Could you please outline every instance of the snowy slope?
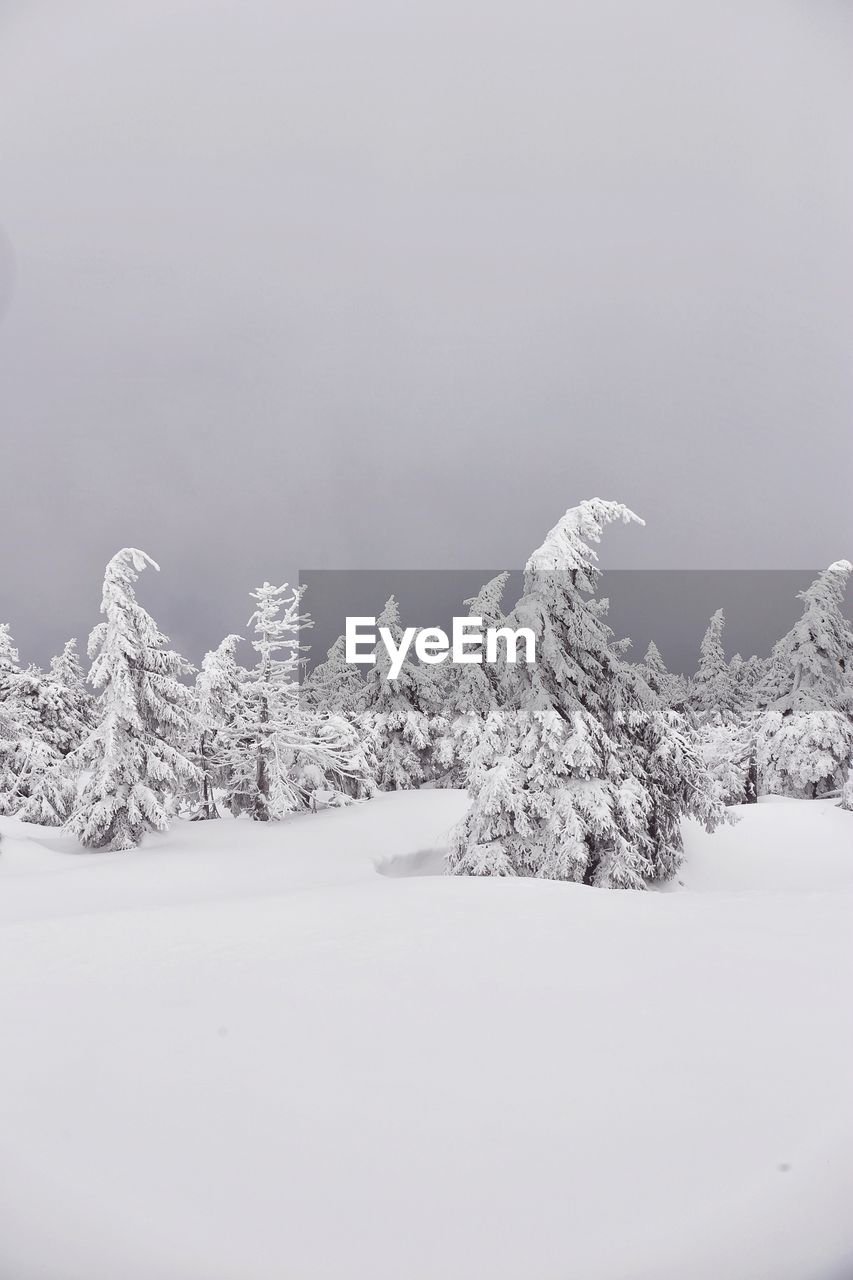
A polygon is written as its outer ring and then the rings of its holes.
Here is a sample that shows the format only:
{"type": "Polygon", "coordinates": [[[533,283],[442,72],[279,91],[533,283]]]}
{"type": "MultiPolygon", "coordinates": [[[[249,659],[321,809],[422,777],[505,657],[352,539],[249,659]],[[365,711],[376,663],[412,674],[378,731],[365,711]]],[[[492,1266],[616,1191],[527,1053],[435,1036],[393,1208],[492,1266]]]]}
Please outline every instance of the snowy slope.
{"type": "Polygon", "coordinates": [[[681,883],[662,893],[618,893],[544,882],[453,880],[436,875],[444,836],[465,802],[458,793],[424,790],[265,827],[248,823],[182,824],[132,854],[83,854],[53,833],[4,820],[0,876],[0,1277],[4,1280],[645,1280],[838,1280],[853,1273],[853,1114],[851,1022],[853,819],[828,802],[774,802],[743,810],[739,826],[710,837],[692,829],[681,883]]]}

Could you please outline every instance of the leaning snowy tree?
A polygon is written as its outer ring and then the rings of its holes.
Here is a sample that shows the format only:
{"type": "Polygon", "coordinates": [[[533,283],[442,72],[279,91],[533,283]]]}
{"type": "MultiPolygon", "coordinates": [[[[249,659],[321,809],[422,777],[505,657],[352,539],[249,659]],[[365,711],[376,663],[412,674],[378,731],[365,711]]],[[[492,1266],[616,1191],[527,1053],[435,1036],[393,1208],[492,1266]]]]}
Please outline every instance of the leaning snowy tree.
{"type": "Polygon", "coordinates": [[[507,707],[487,717],[481,744],[473,750],[469,780],[472,804],[455,831],[447,869],[456,874],[527,875],[615,887],[643,888],[647,881],[671,876],[682,856],[680,819],[694,815],[710,830],[724,818],[723,806],[676,714],[664,711],[637,668],[623,660],[606,623],[603,602],[592,599],[599,575],[594,547],[607,523],[639,521],[624,505],[595,498],[567,511],[525,567],[524,595],[507,621],[532,629],[537,638],[536,663],[507,669],[507,707]]]}
{"type": "Polygon", "coordinates": [[[224,755],[228,770],[227,799],[233,814],[247,813],[258,822],[279,819],[292,812],[369,795],[372,789],[363,751],[353,728],[342,718],[314,709],[301,696],[298,676],[305,647],[301,643],[301,633],[312,624],[310,618],[299,611],[304,589],[265,583],[252,594],[257,606],[248,623],[254,630],[253,646],[259,656],[255,669],[244,676],[241,705],[227,734],[232,743],[224,755]]]}
{"type": "Polygon", "coordinates": [[[774,647],[763,691],[765,710],[759,727],[758,756],[762,791],[793,796],[816,797],[841,790],[846,803],[849,795],[844,793],[853,756],[853,629],[841,610],[847,583],[853,567],[848,560],[839,560],[828,567],[799,597],[804,605],[802,617],[774,647]]]}
{"type": "Polygon", "coordinates": [[[132,547],[119,551],[107,564],[101,608],[106,620],[94,627],[89,640],[90,684],[101,693],[98,700],[99,721],[72,756],[77,767],[90,773],[67,826],[86,846],[120,851],[138,846],[146,831],[164,829],[178,799],[199,772],[183,750],[191,729],[191,689],[180,680],[195,669],[178,654],[164,647],[168,639],[136,599],[133,586],[144,567],[160,568],[148,555],[132,547]]]}

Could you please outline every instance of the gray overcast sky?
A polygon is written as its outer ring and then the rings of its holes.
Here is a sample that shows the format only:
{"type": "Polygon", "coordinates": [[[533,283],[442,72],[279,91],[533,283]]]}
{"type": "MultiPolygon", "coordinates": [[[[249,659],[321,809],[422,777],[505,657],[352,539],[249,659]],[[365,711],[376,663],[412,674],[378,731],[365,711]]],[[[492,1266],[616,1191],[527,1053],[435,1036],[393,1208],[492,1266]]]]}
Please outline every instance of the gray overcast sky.
{"type": "Polygon", "coordinates": [[[853,551],[853,7],[845,0],[358,0],[137,0],[0,0],[0,409],[3,437],[1,609],[28,655],[41,657],[96,621],[103,563],[119,545],[138,544],[162,562],[163,575],[144,592],[164,626],[196,656],[248,617],[248,589],[305,565],[326,567],[519,565],[570,503],[594,493],[628,502],[648,525],[609,532],[604,562],[624,567],[818,567],[853,551]]]}

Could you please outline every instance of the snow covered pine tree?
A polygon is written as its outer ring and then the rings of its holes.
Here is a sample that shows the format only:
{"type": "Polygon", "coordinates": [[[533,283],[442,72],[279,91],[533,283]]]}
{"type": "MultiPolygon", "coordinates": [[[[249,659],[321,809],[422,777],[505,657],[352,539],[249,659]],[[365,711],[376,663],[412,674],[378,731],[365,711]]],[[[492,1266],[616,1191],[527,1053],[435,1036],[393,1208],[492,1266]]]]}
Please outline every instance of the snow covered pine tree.
{"type": "Polygon", "coordinates": [[[735,707],[734,681],[725,656],[723,637],[725,625],[725,613],[719,608],[712,616],[701,643],[699,666],[690,684],[689,701],[700,723],[715,722],[728,722],[733,719],[735,707]]]}
{"type": "Polygon", "coordinates": [[[615,520],[640,521],[624,505],[593,498],[568,511],[527,563],[523,596],[510,617],[514,625],[530,626],[538,638],[536,664],[507,669],[506,710],[489,715],[470,770],[471,807],[455,832],[447,869],[456,874],[527,875],[616,887],[643,888],[647,880],[671,876],[681,859],[680,817],[692,814],[711,829],[724,819],[724,809],[677,715],[663,709],[638,668],[623,661],[605,619],[605,602],[591,600],[599,576],[591,543],[598,542],[605,525],[615,520]]]}
{"type": "Polygon", "coordinates": [[[762,791],[809,798],[844,789],[853,756],[853,630],[840,609],[853,564],[843,559],[829,566],[798,598],[804,602],[803,614],[788,634],[775,645],[762,695],[765,709],[759,728],[758,757],[762,791]]]}
{"type": "Polygon", "coordinates": [[[4,627],[0,636],[0,811],[18,814],[22,820],[56,826],[62,825],[70,814],[76,794],[76,777],[67,758],[92,722],[91,700],[82,686],[82,674],[72,641],[67,642],[62,654],[53,659],[48,673],[33,664],[21,671],[8,629],[4,627]]]}
{"type": "Polygon", "coordinates": [[[183,750],[191,729],[191,689],[180,680],[195,669],[178,654],[164,647],[168,640],[135,598],[133,586],[144,567],[160,568],[149,556],[134,547],[119,551],[106,566],[101,611],[107,619],[92,630],[88,651],[93,660],[89,680],[99,691],[99,722],[72,755],[78,768],[91,771],[67,826],[86,846],[120,851],[138,846],[146,830],[164,829],[179,797],[199,772],[183,750]]]}
{"type": "Polygon", "coordinates": [[[655,642],[651,641],[648,646],[641,665],[644,679],[658,698],[662,706],[673,710],[684,711],[687,697],[687,683],[683,676],[670,673],[655,642]]]}
{"type": "Polygon", "coordinates": [[[11,814],[16,812],[22,802],[21,788],[22,776],[27,758],[27,745],[33,733],[33,716],[31,707],[24,697],[19,655],[8,624],[0,624],[0,814],[11,814]]]}
{"type": "MultiPolygon", "coordinates": [[[[442,703],[446,730],[439,738],[435,751],[436,766],[441,778],[441,785],[451,787],[465,787],[472,752],[482,739],[487,717],[502,704],[503,675],[501,666],[471,663],[449,668],[452,676],[442,703]]],[[[506,571],[497,575],[484,585],[478,593],[464,602],[468,609],[468,616],[482,619],[482,627],[501,627],[504,622],[501,603],[509,576],[506,571]]]]}
{"type": "Polygon", "coordinates": [[[242,641],[240,636],[232,634],[224,638],[217,648],[206,654],[196,680],[194,695],[194,716],[195,748],[192,754],[201,778],[199,800],[193,816],[193,820],[209,820],[220,817],[216,804],[215,788],[227,787],[230,734],[240,723],[243,689],[246,674],[236,661],[236,647],[242,641]]]}
{"type": "Polygon", "coordinates": [[[314,708],[327,714],[338,714],[354,724],[360,716],[365,693],[365,682],[358,667],[345,661],[346,639],[342,634],[329,649],[325,660],[314,668],[303,691],[303,695],[314,708]]]}
{"type": "Polygon", "coordinates": [[[723,641],[725,622],[724,610],[718,609],[712,616],[700,646],[699,666],[689,686],[687,710],[691,713],[700,752],[710,774],[718,784],[727,804],[753,803],[757,800],[756,719],[751,684],[755,663],[746,664],[737,653],[729,663],[726,658],[723,641]]]}
{"type": "MultiPolygon", "coordinates": [[[[375,661],[368,671],[360,725],[376,760],[376,782],[382,790],[403,790],[417,788],[434,776],[433,748],[446,728],[441,715],[437,681],[430,669],[407,660],[403,664],[396,681],[387,679],[390,661],[386,647],[380,643],[375,650],[375,661]]],[[[397,601],[392,594],[378,619],[377,626],[388,628],[396,645],[400,644],[403,633],[397,601]]]]}
{"type": "Polygon", "coordinates": [[[33,667],[23,674],[32,678],[32,705],[35,723],[25,801],[18,812],[22,820],[43,825],[61,826],[71,814],[77,795],[77,774],[71,755],[95,723],[93,699],[86,689],[81,665],[76,650],[76,640],[67,641],[61,653],[53,658],[46,674],[33,667]]]}

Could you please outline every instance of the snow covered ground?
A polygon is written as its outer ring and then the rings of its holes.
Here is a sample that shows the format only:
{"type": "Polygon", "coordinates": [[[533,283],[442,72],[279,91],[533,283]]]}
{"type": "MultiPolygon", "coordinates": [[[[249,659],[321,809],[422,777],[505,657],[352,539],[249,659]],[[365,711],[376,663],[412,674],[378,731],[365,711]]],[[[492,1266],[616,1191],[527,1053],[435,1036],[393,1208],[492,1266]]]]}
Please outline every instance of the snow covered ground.
{"type": "Polygon", "coordinates": [[[443,839],[465,804],[460,793],[424,790],[264,827],[246,821],[180,825],[131,854],[83,854],[56,833],[3,820],[0,875],[0,1280],[705,1280],[838,1280],[853,1275],[853,818],[829,802],[770,801],[742,811],[740,824],[711,838],[692,828],[681,880],[661,893],[620,893],[545,882],[447,879],[439,875],[443,839]]]}

